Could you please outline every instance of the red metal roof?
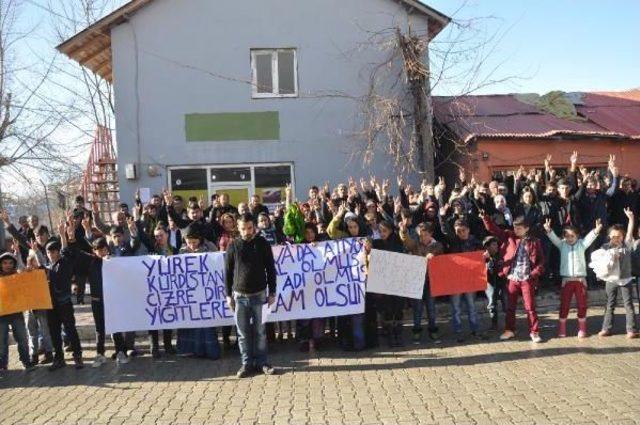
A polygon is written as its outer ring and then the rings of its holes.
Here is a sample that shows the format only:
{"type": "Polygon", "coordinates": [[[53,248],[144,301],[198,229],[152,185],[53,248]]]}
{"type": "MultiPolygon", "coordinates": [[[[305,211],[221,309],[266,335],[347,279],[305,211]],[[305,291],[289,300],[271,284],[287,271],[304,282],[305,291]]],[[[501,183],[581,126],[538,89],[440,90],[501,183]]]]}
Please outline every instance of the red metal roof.
{"type": "Polygon", "coordinates": [[[583,98],[584,105],[575,105],[578,113],[593,122],[607,129],[627,134],[636,138],[640,137],[640,89],[626,92],[592,93],[586,93],[583,98]]]}
{"type": "Polygon", "coordinates": [[[454,132],[462,141],[466,142],[477,137],[494,138],[548,138],[566,136],[600,137],[640,139],[640,89],[628,92],[610,93],[575,93],[568,96],[574,103],[578,116],[575,120],[560,118],[533,105],[519,101],[515,95],[492,95],[452,97],[434,97],[434,115],[436,120],[454,132]]]}

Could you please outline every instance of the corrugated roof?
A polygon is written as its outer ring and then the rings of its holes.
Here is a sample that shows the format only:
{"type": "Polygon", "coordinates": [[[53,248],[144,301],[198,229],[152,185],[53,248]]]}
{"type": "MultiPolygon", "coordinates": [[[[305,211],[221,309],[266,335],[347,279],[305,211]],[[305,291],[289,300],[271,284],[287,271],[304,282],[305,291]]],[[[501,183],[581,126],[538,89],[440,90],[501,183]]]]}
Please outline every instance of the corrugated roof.
{"type": "Polygon", "coordinates": [[[640,137],[640,89],[626,92],[592,93],[586,93],[583,99],[583,105],[575,105],[578,113],[601,126],[611,130],[631,135],[631,136],[640,137]]]}
{"type": "Polygon", "coordinates": [[[578,116],[575,120],[560,118],[533,105],[519,101],[515,95],[492,95],[452,97],[434,97],[434,116],[437,121],[448,128],[465,143],[477,137],[490,138],[549,138],[565,136],[574,136],[640,139],[640,99],[640,91],[636,90],[631,92],[607,93],[572,93],[568,98],[574,102],[578,116]]]}
{"type": "MultiPolygon", "coordinates": [[[[128,20],[131,16],[155,0],[132,0],[121,7],[57,46],[56,49],[78,63],[111,82],[112,75],[111,29],[128,20]]],[[[436,36],[452,19],[418,0],[393,0],[398,1],[411,9],[428,16],[429,22],[428,30],[430,39],[436,36]]]]}

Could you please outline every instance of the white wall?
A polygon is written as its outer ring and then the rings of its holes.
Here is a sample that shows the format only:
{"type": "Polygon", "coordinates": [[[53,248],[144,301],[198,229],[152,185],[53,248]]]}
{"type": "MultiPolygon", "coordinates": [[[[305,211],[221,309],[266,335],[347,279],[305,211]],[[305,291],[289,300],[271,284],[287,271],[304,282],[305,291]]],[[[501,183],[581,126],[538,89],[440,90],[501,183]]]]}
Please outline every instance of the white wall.
{"type": "MultiPolygon", "coordinates": [[[[149,164],[172,165],[260,162],[294,162],[297,196],[304,196],[307,186],[328,180],[333,184],[348,177],[373,174],[392,177],[392,171],[385,156],[380,153],[370,169],[362,169],[361,155],[348,162],[356,144],[351,136],[358,127],[359,104],[356,100],[325,96],[331,92],[343,92],[351,96],[361,96],[367,91],[368,64],[384,62],[384,53],[366,43],[373,32],[396,26],[406,27],[408,20],[406,9],[394,0],[157,0],[132,16],[131,21],[113,28],[112,37],[118,151],[122,200],[131,200],[136,187],[151,187],[155,192],[167,185],[167,174],[164,170],[161,177],[149,178],[145,170],[149,164]],[[281,141],[185,142],[185,113],[252,112],[271,110],[280,112],[281,141]],[[250,48],[296,47],[298,56],[299,99],[251,99],[250,48]],[[124,163],[138,163],[138,148],[142,165],[139,169],[140,180],[129,182],[124,177],[124,163]]],[[[413,31],[426,31],[427,19],[421,15],[411,16],[413,31]]]]}

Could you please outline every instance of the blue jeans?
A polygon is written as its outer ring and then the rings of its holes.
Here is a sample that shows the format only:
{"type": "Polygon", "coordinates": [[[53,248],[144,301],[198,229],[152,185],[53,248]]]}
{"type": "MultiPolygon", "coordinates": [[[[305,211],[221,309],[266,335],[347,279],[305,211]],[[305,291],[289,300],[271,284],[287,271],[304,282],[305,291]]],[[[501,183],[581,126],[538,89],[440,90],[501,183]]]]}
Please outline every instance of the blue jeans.
{"type": "Polygon", "coordinates": [[[411,304],[413,315],[413,333],[421,332],[422,328],[421,324],[424,313],[425,301],[426,303],[428,322],[428,330],[430,333],[437,332],[438,330],[436,322],[436,314],[435,301],[430,292],[430,284],[427,282],[424,289],[422,299],[412,299],[411,304]]]}
{"type": "Polygon", "coordinates": [[[47,319],[47,314],[46,310],[37,310],[33,311],[26,311],[24,315],[27,327],[30,353],[32,355],[37,355],[41,346],[46,353],[52,353],[53,349],[47,319]]]}
{"type": "Polygon", "coordinates": [[[493,323],[497,323],[498,319],[498,303],[500,303],[502,308],[502,313],[506,312],[507,300],[506,285],[503,284],[495,286],[488,283],[485,293],[487,297],[488,303],[487,308],[490,314],[493,323]]]}
{"type": "Polygon", "coordinates": [[[267,363],[267,344],[266,327],[262,320],[262,311],[263,305],[267,302],[266,295],[266,291],[256,295],[246,296],[234,293],[234,297],[236,305],[235,310],[235,322],[237,327],[238,339],[238,343],[241,355],[242,364],[247,367],[252,366],[259,368],[267,363]]]}
{"type": "Polygon", "coordinates": [[[6,368],[8,367],[8,347],[9,325],[12,329],[14,338],[18,346],[19,360],[25,365],[29,365],[29,351],[27,333],[24,318],[22,313],[15,313],[4,316],[0,316],[0,366],[6,368]]]}
{"type": "Polygon", "coordinates": [[[475,293],[471,292],[467,293],[449,296],[452,308],[452,320],[453,328],[455,333],[462,333],[461,308],[461,304],[463,300],[467,307],[467,311],[470,328],[472,332],[477,332],[479,328],[478,318],[475,306],[475,293]]]}

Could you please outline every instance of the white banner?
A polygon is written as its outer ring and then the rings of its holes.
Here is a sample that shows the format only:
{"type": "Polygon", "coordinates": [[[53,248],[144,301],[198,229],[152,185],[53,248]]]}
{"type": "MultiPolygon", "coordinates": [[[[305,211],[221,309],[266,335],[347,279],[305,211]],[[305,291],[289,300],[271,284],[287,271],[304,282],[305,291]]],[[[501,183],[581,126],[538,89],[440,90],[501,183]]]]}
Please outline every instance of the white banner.
{"type": "Polygon", "coordinates": [[[370,263],[367,286],[367,292],[390,295],[394,295],[409,298],[418,299],[422,299],[426,275],[426,262],[425,257],[378,250],[372,250],[370,258],[370,263]]]}
{"type": "Polygon", "coordinates": [[[103,261],[103,287],[105,310],[106,333],[130,331],[226,326],[234,324],[234,316],[226,301],[224,278],[224,253],[206,253],[204,254],[186,254],[167,257],[151,256],[122,257],[103,261]]]}
{"type": "MultiPolygon", "coordinates": [[[[186,254],[167,257],[157,256],[122,257],[103,261],[103,284],[106,333],[116,332],[225,326],[234,324],[233,313],[227,304],[224,277],[224,253],[186,254]]],[[[335,241],[320,242],[314,245],[285,245],[273,247],[277,279],[277,297],[267,317],[270,322],[277,321],[328,317],[364,313],[365,299],[365,267],[362,243],[354,238],[335,241]]]]}
{"type": "Polygon", "coordinates": [[[364,313],[365,303],[365,270],[364,253],[362,243],[356,239],[333,240],[314,244],[285,245],[273,247],[278,286],[276,301],[271,307],[268,317],[268,322],[329,317],[364,313]]]}

